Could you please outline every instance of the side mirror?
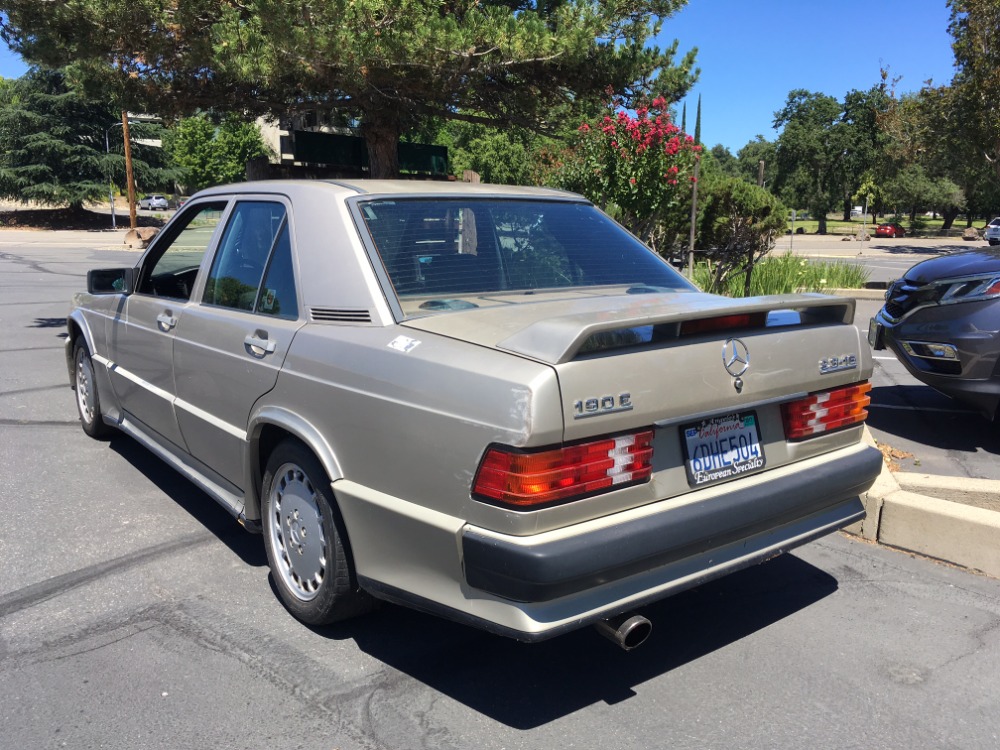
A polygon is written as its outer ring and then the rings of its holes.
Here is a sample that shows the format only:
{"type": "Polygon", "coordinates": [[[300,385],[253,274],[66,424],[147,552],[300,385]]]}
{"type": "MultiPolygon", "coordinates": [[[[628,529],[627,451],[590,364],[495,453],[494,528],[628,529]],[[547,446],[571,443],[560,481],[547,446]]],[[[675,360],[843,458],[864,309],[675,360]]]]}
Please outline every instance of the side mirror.
{"type": "Polygon", "coordinates": [[[87,272],[87,289],[89,294],[129,294],[133,292],[135,269],[130,267],[126,268],[94,269],[87,272]]]}

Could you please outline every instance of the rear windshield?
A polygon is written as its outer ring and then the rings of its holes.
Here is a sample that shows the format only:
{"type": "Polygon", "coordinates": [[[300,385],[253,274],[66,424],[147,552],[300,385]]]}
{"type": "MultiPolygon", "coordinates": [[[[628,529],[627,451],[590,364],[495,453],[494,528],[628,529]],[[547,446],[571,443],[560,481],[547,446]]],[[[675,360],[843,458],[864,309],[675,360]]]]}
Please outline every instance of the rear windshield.
{"type": "Polygon", "coordinates": [[[598,210],[587,204],[534,200],[368,200],[359,207],[399,300],[450,297],[476,298],[579,289],[597,293],[599,287],[609,287],[609,293],[693,290],[692,286],[668,264],[598,210]]]}

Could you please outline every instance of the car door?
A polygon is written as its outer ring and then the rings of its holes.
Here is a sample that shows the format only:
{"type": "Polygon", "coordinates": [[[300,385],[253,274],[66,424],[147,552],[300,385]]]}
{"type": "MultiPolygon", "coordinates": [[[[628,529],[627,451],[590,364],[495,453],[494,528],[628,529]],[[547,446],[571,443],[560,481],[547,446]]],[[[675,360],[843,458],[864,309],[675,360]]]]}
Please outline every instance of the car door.
{"type": "Polygon", "coordinates": [[[173,346],[175,330],[189,302],[201,264],[226,207],[227,201],[212,201],[193,205],[169,227],[167,234],[160,236],[140,262],[135,292],[126,297],[120,319],[111,329],[108,348],[111,361],[111,381],[127,418],[137,421],[170,442],[183,448],[184,444],[174,412],[173,346]]]}
{"type": "Polygon", "coordinates": [[[238,487],[243,487],[245,445],[249,414],[255,402],[273,387],[294,333],[302,325],[297,298],[288,207],[280,199],[253,199],[237,200],[228,218],[198,302],[187,309],[175,332],[174,371],[177,391],[176,412],[180,429],[191,454],[238,487]]]}

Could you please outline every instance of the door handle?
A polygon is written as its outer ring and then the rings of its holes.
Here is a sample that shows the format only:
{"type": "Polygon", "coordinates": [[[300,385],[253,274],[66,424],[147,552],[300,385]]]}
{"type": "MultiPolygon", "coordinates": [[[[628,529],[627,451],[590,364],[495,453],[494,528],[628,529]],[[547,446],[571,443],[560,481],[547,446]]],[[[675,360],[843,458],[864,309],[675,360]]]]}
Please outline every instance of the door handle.
{"type": "Polygon", "coordinates": [[[251,354],[258,357],[262,357],[269,353],[274,353],[276,346],[276,342],[269,340],[265,331],[258,331],[253,335],[247,335],[244,342],[251,354]]]}
{"type": "Polygon", "coordinates": [[[156,320],[161,330],[165,332],[169,331],[177,325],[177,318],[173,316],[169,310],[157,316],[156,320]]]}

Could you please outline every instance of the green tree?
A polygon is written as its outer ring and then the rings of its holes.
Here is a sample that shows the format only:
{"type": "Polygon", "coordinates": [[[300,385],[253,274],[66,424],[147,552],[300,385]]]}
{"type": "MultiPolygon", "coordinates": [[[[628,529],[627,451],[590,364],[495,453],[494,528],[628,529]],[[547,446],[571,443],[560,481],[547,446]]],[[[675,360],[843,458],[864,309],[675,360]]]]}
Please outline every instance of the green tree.
{"type": "Polygon", "coordinates": [[[701,95],[699,94],[696,113],[696,121],[694,135],[694,142],[701,145],[701,114],[702,110],[701,105],[701,95]]]}
{"type": "Polygon", "coordinates": [[[940,211],[944,218],[943,229],[949,229],[960,212],[966,210],[970,227],[974,211],[992,214],[996,206],[1000,184],[994,171],[975,142],[954,87],[925,85],[920,91],[894,99],[881,124],[888,138],[886,150],[890,161],[897,172],[918,164],[932,182],[944,184],[945,188],[936,192],[938,196],[927,205],[940,211]],[[954,202],[955,193],[947,184],[956,185],[964,199],[959,205],[954,202]]]}
{"type": "MultiPolygon", "coordinates": [[[[33,68],[20,79],[5,80],[0,88],[0,196],[24,202],[32,201],[80,210],[85,202],[108,197],[109,182],[124,185],[124,163],[120,124],[121,114],[106,102],[89,100],[71,90],[62,71],[33,68]],[[112,145],[112,152],[107,154],[106,143],[112,145]]],[[[133,170],[136,183],[144,189],[159,189],[170,183],[172,173],[163,166],[161,149],[144,142],[157,136],[157,127],[132,125],[133,170]]]]}
{"type": "Polygon", "coordinates": [[[956,72],[952,82],[955,110],[971,143],[975,144],[981,154],[992,166],[996,175],[1000,178],[1000,34],[1000,0],[948,0],[951,16],[949,30],[954,40],[953,44],[956,72]]]}
{"type": "Polygon", "coordinates": [[[841,123],[845,148],[839,172],[843,219],[849,222],[854,199],[866,175],[876,175],[876,179],[883,180],[892,172],[888,143],[889,138],[881,124],[890,106],[891,100],[886,88],[887,73],[883,71],[883,82],[866,91],[852,90],[845,96],[841,123]]]}
{"type": "Polygon", "coordinates": [[[911,222],[915,220],[917,211],[930,209],[936,198],[936,187],[933,181],[920,164],[911,164],[900,171],[888,184],[887,190],[891,204],[895,206],[897,210],[902,209],[909,214],[911,222]]]}
{"type": "Polygon", "coordinates": [[[764,161],[764,187],[771,190],[776,183],[778,171],[776,155],[776,143],[767,140],[760,134],[738,151],[737,156],[739,168],[739,175],[745,180],[756,185],[758,180],[760,161],[764,161]]]}
{"type": "Polygon", "coordinates": [[[805,90],[790,91],[785,108],[775,113],[774,126],[784,128],[777,141],[776,158],[778,163],[777,190],[784,200],[794,205],[807,207],[819,222],[818,233],[826,234],[826,215],[842,197],[845,154],[851,146],[849,129],[842,121],[843,108],[835,98],[819,93],[812,93],[805,90]]]}
{"type": "Polygon", "coordinates": [[[460,175],[465,170],[471,170],[479,174],[482,181],[495,184],[527,184],[531,182],[532,166],[533,133],[522,129],[499,129],[471,123],[455,122],[447,129],[452,137],[448,147],[453,173],[460,175]]]}
{"type": "Polygon", "coordinates": [[[193,117],[183,118],[168,129],[164,139],[164,147],[171,161],[180,173],[179,179],[190,192],[214,185],[245,180],[246,163],[251,158],[269,155],[269,150],[263,141],[259,129],[255,124],[244,122],[235,116],[227,116],[217,125],[204,113],[193,117]]]}
{"type": "Polygon", "coordinates": [[[788,209],[766,190],[739,178],[723,177],[710,181],[703,181],[703,204],[699,222],[699,244],[711,268],[711,288],[706,291],[720,292],[725,288],[727,279],[734,274],[745,273],[744,296],[749,296],[753,268],[774,246],[777,237],[783,235],[787,226],[788,209]]]}
{"type": "Polygon", "coordinates": [[[546,130],[548,113],[559,104],[596,96],[608,87],[629,97],[655,90],[678,102],[696,77],[693,50],[675,65],[676,42],[666,51],[646,44],[661,30],[662,21],[683,6],[687,0],[389,0],[385,2],[274,0],[189,0],[183,3],[130,0],[81,0],[41,3],[36,0],[0,0],[0,10],[6,13],[0,33],[26,59],[54,66],[74,62],[82,81],[163,114],[204,109],[278,114],[309,108],[337,114],[365,137],[373,177],[395,176],[398,172],[397,145],[402,134],[427,118],[457,119],[501,127],[513,125],[546,130]]]}
{"type": "Polygon", "coordinates": [[[966,203],[964,192],[959,186],[947,177],[933,177],[919,164],[914,163],[905,167],[889,182],[886,188],[889,202],[908,214],[911,222],[915,221],[918,212],[931,210],[954,217],[966,203]]]}
{"type": "MultiPolygon", "coordinates": [[[[721,144],[717,144],[711,148],[708,153],[711,157],[710,161],[712,168],[716,169],[719,173],[731,177],[741,177],[739,160],[732,154],[728,148],[721,144]]],[[[703,164],[703,170],[705,169],[709,160],[705,160],[703,164]]]]}

